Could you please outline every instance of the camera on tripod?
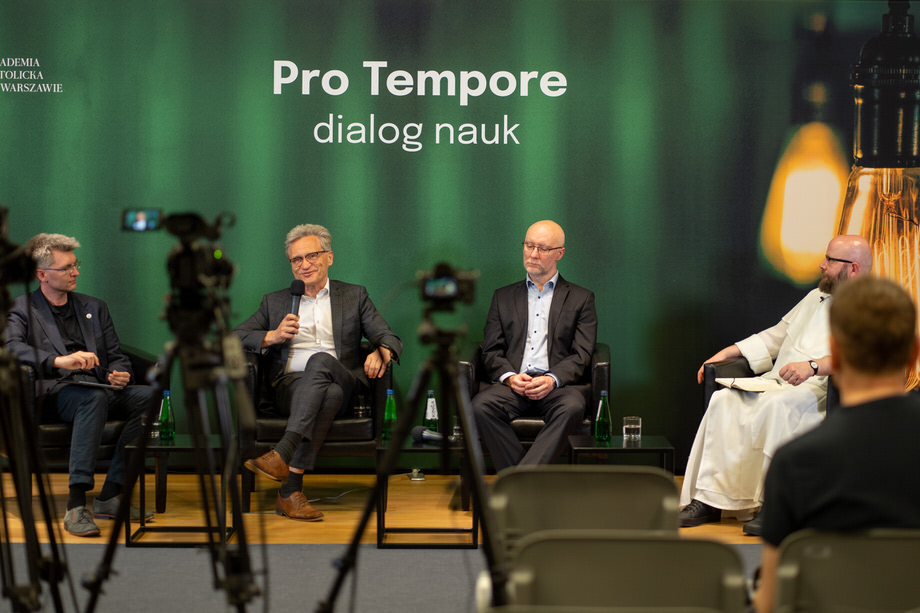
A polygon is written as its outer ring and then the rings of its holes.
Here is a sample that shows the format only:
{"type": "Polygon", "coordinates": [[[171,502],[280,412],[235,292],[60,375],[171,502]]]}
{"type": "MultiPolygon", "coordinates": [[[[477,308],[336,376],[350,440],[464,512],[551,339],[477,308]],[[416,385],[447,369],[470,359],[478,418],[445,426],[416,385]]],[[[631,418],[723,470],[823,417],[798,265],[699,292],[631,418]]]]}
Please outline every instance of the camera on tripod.
{"type": "Polygon", "coordinates": [[[430,304],[430,310],[452,310],[457,302],[472,304],[475,298],[475,282],[479,275],[478,271],[463,271],[455,269],[447,263],[441,262],[436,265],[433,271],[421,271],[417,273],[422,299],[430,304]]]}
{"type": "Polygon", "coordinates": [[[155,231],[162,228],[179,239],[179,244],[172,248],[167,260],[167,270],[170,281],[171,295],[166,317],[171,329],[182,341],[195,341],[211,329],[215,312],[227,313],[228,308],[227,298],[218,291],[229,288],[234,270],[233,265],[214,241],[220,239],[222,227],[233,227],[236,218],[230,213],[221,213],[211,225],[196,213],[187,213],[163,215],[159,209],[124,210],[122,228],[128,231],[155,231]]]}

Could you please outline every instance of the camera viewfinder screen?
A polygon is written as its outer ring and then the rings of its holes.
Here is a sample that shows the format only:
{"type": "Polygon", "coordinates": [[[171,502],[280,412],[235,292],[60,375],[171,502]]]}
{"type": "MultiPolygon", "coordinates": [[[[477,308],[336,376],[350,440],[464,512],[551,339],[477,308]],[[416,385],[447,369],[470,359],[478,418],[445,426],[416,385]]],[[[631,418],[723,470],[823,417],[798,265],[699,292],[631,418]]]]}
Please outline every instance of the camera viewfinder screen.
{"type": "Polygon", "coordinates": [[[457,279],[453,277],[439,277],[435,278],[427,279],[425,283],[425,296],[436,299],[447,298],[451,298],[457,296],[459,289],[457,279]]]}
{"type": "Polygon", "coordinates": [[[122,229],[128,231],[150,231],[159,230],[161,226],[161,209],[127,209],[123,211],[122,222],[122,229]]]}

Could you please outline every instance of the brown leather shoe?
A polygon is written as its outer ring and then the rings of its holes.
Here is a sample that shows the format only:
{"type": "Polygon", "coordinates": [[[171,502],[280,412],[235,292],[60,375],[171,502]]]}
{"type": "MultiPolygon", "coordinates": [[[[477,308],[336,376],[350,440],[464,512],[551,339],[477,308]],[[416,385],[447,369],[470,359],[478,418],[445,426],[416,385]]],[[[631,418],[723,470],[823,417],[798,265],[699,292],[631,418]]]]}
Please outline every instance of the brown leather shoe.
{"type": "Polygon", "coordinates": [[[323,519],[323,513],[315,509],[309,502],[306,497],[300,490],[293,493],[287,498],[282,498],[279,491],[276,501],[275,509],[275,513],[293,519],[303,521],[318,521],[323,519]]]}
{"type": "Polygon", "coordinates": [[[248,469],[276,481],[283,481],[287,479],[289,472],[288,465],[273,448],[272,450],[257,458],[247,460],[243,465],[248,469]]]}

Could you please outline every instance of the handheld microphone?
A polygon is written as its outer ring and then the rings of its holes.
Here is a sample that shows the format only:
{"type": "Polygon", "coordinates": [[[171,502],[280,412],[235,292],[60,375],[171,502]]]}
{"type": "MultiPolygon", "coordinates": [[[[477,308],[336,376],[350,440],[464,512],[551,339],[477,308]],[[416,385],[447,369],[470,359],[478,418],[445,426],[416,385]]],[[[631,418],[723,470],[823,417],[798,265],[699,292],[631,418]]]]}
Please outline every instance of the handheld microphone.
{"type": "Polygon", "coordinates": [[[443,434],[424,427],[424,426],[419,425],[412,428],[411,435],[414,441],[420,443],[439,443],[444,439],[443,434]]]}
{"type": "Polygon", "coordinates": [[[295,280],[291,282],[290,291],[292,297],[291,302],[291,307],[290,311],[292,314],[299,315],[299,311],[301,298],[305,292],[305,283],[301,280],[295,280]]]}

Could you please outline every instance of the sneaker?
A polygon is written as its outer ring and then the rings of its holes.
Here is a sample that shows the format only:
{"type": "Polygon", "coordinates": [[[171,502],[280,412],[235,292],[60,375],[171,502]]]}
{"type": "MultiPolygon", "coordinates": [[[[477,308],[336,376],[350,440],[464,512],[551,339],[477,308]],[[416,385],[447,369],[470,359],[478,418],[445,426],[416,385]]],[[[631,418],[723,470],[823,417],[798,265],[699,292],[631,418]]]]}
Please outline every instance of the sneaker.
{"type": "Polygon", "coordinates": [[[693,527],[708,523],[717,522],[721,520],[721,509],[716,508],[704,503],[694,498],[691,502],[680,511],[679,516],[680,528],[693,527]]]}
{"type": "Polygon", "coordinates": [[[86,537],[100,535],[100,530],[93,520],[91,515],[85,506],[78,506],[65,511],[64,523],[64,527],[66,531],[75,536],[86,537]]]}
{"type": "MultiPolygon", "coordinates": [[[[115,519],[117,516],[120,500],[119,496],[115,496],[105,501],[96,498],[93,502],[93,514],[96,519],[115,519]]],[[[132,505],[130,508],[130,521],[135,522],[140,522],[140,510],[136,507],[132,505]]],[[[144,521],[149,521],[153,519],[154,513],[150,511],[145,514],[144,521]]]]}

